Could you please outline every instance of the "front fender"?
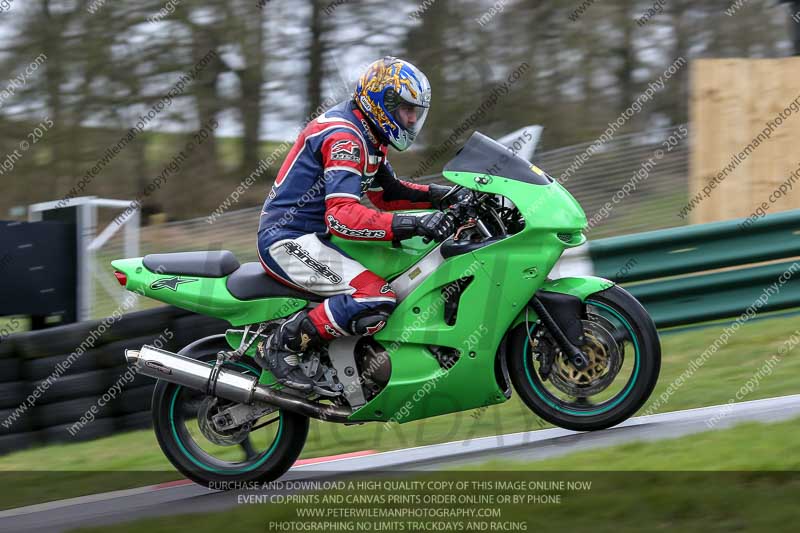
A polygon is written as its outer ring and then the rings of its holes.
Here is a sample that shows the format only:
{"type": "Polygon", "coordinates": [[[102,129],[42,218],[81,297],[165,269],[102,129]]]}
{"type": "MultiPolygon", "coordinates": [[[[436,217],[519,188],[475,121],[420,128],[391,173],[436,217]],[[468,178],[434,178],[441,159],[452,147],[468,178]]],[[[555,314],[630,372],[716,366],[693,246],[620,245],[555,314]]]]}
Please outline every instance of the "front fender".
{"type": "Polygon", "coordinates": [[[546,281],[539,289],[544,291],[555,292],[572,295],[577,297],[584,301],[589,295],[606,290],[616,284],[612,281],[594,276],[582,276],[578,277],[566,277],[546,281]]]}
{"type": "MultiPolygon", "coordinates": [[[[549,279],[541,286],[539,290],[549,292],[555,292],[570,295],[578,298],[583,301],[592,294],[606,290],[616,284],[611,281],[603,278],[592,276],[581,276],[579,277],[567,277],[555,279],[549,279]]],[[[529,307],[522,310],[512,324],[510,330],[526,320],[526,311],[530,321],[535,321],[537,316],[533,309],[529,307]]]]}

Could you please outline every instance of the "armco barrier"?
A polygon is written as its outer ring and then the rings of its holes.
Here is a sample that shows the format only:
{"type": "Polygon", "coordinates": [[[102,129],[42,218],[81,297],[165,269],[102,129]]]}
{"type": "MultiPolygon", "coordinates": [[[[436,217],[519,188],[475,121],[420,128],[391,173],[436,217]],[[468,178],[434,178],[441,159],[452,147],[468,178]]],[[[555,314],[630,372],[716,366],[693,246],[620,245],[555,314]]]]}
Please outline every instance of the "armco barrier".
{"type": "Polygon", "coordinates": [[[177,308],[166,306],[127,314],[106,328],[104,334],[97,336],[93,346],[80,355],[69,357],[102,321],[90,321],[42,330],[11,335],[0,343],[0,454],[36,445],[94,439],[122,431],[150,426],[150,400],[155,380],[145,376],[136,376],[133,380],[124,359],[125,348],[136,348],[161,338],[165,349],[177,350],[187,343],[186,339],[195,340],[205,336],[224,332],[229,325],[222,321],[199,316],[177,308]],[[96,406],[96,419],[73,434],[69,430],[92,406],[96,406]],[[29,406],[28,399],[38,385],[45,383],[50,376],[56,377],[29,406]],[[97,401],[116,383],[118,392],[112,400],[101,406],[97,401]]]}
{"type": "Polygon", "coordinates": [[[763,217],[747,227],[742,227],[743,219],[641,233],[589,242],[588,253],[595,274],[619,282],[642,302],[660,328],[739,316],[759,299],[758,313],[800,307],[800,209],[763,217]]]}

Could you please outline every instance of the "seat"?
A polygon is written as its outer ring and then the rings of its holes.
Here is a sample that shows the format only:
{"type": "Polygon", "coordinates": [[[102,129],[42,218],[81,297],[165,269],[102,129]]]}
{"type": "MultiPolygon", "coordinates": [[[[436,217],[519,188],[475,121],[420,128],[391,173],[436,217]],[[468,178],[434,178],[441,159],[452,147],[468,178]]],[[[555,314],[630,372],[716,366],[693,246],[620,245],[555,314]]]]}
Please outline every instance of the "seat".
{"type": "Polygon", "coordinates": [[[322,302],[325,298],[309,292],[298,290],[283,284],[268,275],[259,262],[250,262],[243,265],[229,276],[226,283],[227,288],[232,295],[240,300],[250,300],[271,297],[282,297],[297,298],[315,302],[322,302]]]}
{"type": "Polygon", "coordinates": [[[235,271],[241,266],[232,252],[224,250],[222,251],[204,251],[145,255],[143,259],[143,265],[149,270],[166,274],[187,275],[206,277],[224,277],[235,271]]]}

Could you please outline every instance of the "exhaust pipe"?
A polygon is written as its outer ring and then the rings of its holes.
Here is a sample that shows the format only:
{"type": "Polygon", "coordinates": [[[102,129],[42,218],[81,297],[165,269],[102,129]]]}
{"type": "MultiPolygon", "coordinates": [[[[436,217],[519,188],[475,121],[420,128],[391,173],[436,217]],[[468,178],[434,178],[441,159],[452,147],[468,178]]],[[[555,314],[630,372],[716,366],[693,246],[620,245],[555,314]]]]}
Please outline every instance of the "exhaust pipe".
{"type": "Polygon", "coordinates": [[[353,412],[348,408],[332,406],[323,406],[298,397],[292,396],[259,384],[257,377],[245,375],[223,367],[215,374],[214,367],[182,355],[145,345],[139,350],[125,350],[125,356],[128,364],[137,367],[138,373],[239,403],[250,404],[261,402],[273,405],[282,409],[326,421],[345,423],[353,412]]]}

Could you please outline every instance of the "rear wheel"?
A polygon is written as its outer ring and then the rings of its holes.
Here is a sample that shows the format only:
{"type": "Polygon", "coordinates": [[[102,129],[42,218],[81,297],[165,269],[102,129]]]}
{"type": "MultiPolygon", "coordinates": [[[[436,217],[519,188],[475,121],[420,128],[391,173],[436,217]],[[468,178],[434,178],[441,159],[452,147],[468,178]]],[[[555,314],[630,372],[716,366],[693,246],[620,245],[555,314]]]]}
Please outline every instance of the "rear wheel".
{"type": "Polygon", "coordinates": [[[660,371],[660,344],[656,328],[647,312],[632,295],[620,287],[614,286],[604,291],[591,295],[586,299],[587,317],[583,322],[585,343],[581,348],[590,360],[589,367],[580,371],[570,364],[541,325],[529,324],[529,332],[524,323],[511,332],[509,340],[508,365],[514,388],[532,411],[545,420],[560,427],[580,431],[587,431],[603,429],[619,424],[634,414],[647,400],[654,388],[660,371]]]}
{"type": "MultiPolygon", "coordinates": [[[[208,485],[213,482],[264,482],[276,479],[289,469],[302,451],[308,433],[309,418],[278,409],[249,424],[223,432],[216,431],[209,418],[221,410],[236,404],[178,385],[159,381],[154,390],[152,409],[154,428],[161,449],[172,464],[183,474],[197,483],[208,485]]],[[[260,375],[258,366],[247,360],[240,362],[227,362],[224,366],[245,374],[260,375]]],[[[202,353],[188,355],[210,363],[215,361],[217,350],[210,348],[202,353]]]]}

